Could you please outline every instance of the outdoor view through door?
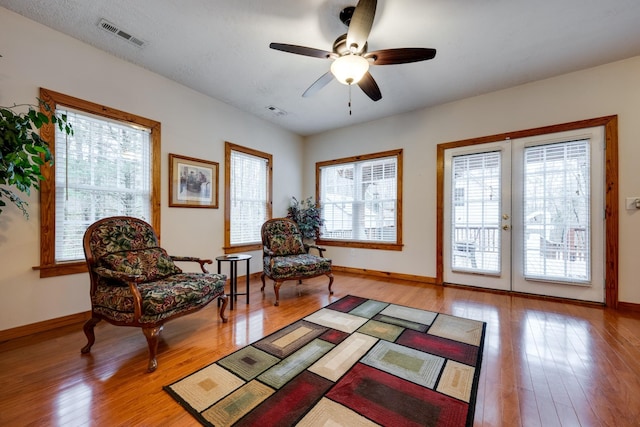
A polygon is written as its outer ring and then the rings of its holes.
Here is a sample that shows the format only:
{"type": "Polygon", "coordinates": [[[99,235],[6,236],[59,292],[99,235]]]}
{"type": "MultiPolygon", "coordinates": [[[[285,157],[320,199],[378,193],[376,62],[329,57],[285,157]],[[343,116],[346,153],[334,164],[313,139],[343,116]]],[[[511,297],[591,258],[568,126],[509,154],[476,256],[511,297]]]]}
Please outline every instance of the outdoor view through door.
{"type": "Polygon", "coordinates": [[[603,212],[603,134],[601,129],[590,129],[536,137],[450,149],[445,155],[445,237],[445,281],[455,283],[600,302],[604,302],[604,243],[604,220],[597,212],[603,212]]]}
{"type": "Polygon", "coordinates": [[[451,218],[452,224],[451,231],[451,267],[455,270],[468,270],[496,274],[500,272],[501,262],[500,252],[501,246],[499,229],[500,225],[501,205],[501,165],[499,152],[486,152],[454,156],[452,160],[452,199],[451,218]]]}
{"type": "Polygon", "coordinates": [[[525,243],[524,258],[524,276],[530,278],[549,279],[557,281],[590,282],[590,214],[590,175],[589,140],[580,140],[525,148],[524,157],[524,226],[523,230],[525,243]]]}

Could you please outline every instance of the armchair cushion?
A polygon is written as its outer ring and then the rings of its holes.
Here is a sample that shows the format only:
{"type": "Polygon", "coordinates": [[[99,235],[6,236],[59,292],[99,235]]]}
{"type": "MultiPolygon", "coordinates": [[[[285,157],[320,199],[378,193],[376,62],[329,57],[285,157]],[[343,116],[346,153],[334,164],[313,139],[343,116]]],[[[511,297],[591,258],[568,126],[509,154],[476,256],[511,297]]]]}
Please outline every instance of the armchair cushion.
{"type": "Polygon", "coordinates": [[[323,274],[331,273],[331,260],[327,258],[323,258],[308,254],[297,254],[299,255],[287,256],[264,257],[264,270],[269,274],[267,275],[275,280],[291,278],[291,277],[300,278],[314,277],[323,274]]]}
{"type": "Polygon", "coordinates": [[[144,282],[150,282],[162,279],[172,275],[182,273],[182,269],[178,268],[165,250],[159,247],[150,248],[118,252],[105,255],[101,260],[101,265],[106,268],[118,272],[125,273],[131,275],[145,275],[144,282]]]}
{"type": "Polygon", "coordinates": [[[301,238],[299,234],[276,234],[269,236],[269,245],[270,249],[275,256],[281,256],[303,254],[306,252],[301,238]]]}
{"type": "MultiPolygon", "coordinates": [[[[187,272],[173,275],[160,280],[139,284],[138,288],[143,301],[143,311],[139,323],[154,323],[174,316],[178,314],[203,305],[216,296],[224,292],[226,279],[224,275],[213,274],[191,273],[187,272]]],[[[119,322],[132,322],[134,318],[134,298],[128,286],[114,287],[100,283],[92,297],[93,311],[119,322]]]]}

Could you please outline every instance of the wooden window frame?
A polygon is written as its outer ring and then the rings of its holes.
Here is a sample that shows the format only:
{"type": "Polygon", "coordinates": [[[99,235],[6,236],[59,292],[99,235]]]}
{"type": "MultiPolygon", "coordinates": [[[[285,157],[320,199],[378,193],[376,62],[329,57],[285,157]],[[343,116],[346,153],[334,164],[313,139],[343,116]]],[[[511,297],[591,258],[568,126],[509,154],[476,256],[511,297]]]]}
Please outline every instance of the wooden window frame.
{"type": "Polygon", "coordinates": [[[272,216],[272,209],[273,157],[271,154],[245,147],[225,141],[225,210],[224,245],[223,249],[225,254],[259,250],[263,249],[261,241],[255,243],[235,245],[231,245],[231,193],[230,189],[231,169],[231,155],[232,151],[240,152],[249,155],[266,159],[268,163],[267,170],[267,186],[266,215],[269,220],[272,216]]]}
{"type": "MultiPolygon", "coordinates": [[[[59,105],[110,119],[140,126],[150,129],[150,135],[152,155],[151,160],[151,192],[150,209],[151,219],[150,223],[160,238],[161,172],[161,123],[156,121],[46,89],[40,88],[40,98],[44,101],[54,110],[59,105]]],[[[40,265],[33,268],[39,271],[42,278],[87,272],[86,261],[75,261],[60,263],[55,263],[55,231],[56,215],[55,202],[56,198],[55,179],[55,167],[47,165],[41,168],[41,172],[45,179],[40,185],[40,265]]],[[[55,160],[55,126],[50,123],[43,126],[40,130],[41,137],[48,142],[50,150],[55,160]]],[[[41,105],[41,112],[50,117],[53,111],[47,111],[41,105]]]]}
{"type": "Polygon", "coordinates": [[[397,193],[396,224],[396,243],[357,241],[338,240],[318,238],[315,243],[327,246],[358,248],[381,250],[388,250],[401,251],[403,247],[402,216],[403,196],[402,190],[403,188],[403,149],[396,149],[383,152],[361,155],[326,161],[316,163],[316,199],[322,207],[320,191],[321,167],[352,163],[370,160],[375,160],[388,157],[396,157],[397,163],[396,189],[397,193]]]}

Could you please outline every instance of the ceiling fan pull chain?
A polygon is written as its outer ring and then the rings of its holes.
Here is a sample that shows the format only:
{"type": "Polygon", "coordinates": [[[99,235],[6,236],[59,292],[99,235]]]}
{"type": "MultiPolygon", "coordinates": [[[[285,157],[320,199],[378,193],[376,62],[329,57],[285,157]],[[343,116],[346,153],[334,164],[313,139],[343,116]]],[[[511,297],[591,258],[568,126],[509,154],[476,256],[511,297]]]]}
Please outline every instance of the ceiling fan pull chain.
{"type": "Polygon", "coordinates": [[[349,100],[348,104],[349,108],[349,113],[350,117],[352,115],[352,111],[351,107],[352,103],[351,100],[352,100],[351,96],[351,92],[352,84],[350,84],[348,85],[349,89],[349,100]]]}

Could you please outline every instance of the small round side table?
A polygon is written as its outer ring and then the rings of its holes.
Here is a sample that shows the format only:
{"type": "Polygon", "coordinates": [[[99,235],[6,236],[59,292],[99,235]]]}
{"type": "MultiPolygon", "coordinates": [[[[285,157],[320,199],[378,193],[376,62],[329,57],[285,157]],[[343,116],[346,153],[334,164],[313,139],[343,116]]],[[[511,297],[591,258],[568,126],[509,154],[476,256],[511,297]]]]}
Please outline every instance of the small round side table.
{"type": "Polygon", "coordinates": [[[221,266],[222,262],[229,262],[230,266],[229,278],[230,280],[230,310],[234,310],[234,303],[237,299],[237,295],[246,295],[246,304],[249,304],[249,294],[250,272],[250,260],[253,256],[246,254],[230,254],[216,257],[218,274],[221,274],[221,266]],[[237,265],[239,261],[246,261],[246,291],[243,293],[238,293],[237,288],[237,265]]]}

